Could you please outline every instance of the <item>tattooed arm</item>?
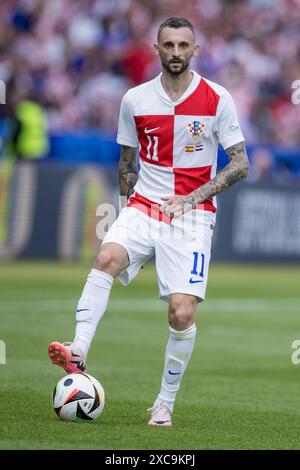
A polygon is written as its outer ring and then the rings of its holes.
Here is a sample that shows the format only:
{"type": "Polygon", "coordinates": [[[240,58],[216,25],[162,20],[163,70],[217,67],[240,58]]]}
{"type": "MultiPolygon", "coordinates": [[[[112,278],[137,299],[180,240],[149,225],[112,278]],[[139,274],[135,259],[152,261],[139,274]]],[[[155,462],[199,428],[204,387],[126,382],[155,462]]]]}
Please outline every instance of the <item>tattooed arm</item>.
{"type": "Polygon", "coordinates": [[[244,141],[227,148],[226,152],[230,161],[212,180],[192,192],[188,197],[188,199],[193,206],[198,203],[201,203],[215,195],[223,191],[235,183],[246,177],[248,173],[249,164],[244,141]]]}
{"type": "Polygon", "coordinates": [[[137,149],[123,145],[121,147],[121,154],[119,164],[119,180],[120,194],[122,201],[122,206],[125,206],[129,197],[133,194],[134,190],[133,189],[137,181],[138,177],[138,173],[136,157],[137,149]]]}
{"type": "Polygon", "coordinates": [[[226,152],[230,161],[213,179],[198,188],[188,195],[186,196],[176,196],[161,198],[166,201],[162,206],[161,210],[171,216],[178,217],[184,213],[194,208],[199,204],[221,192],[247,176],[249,165],[248,158],[244,142],[241,142],[226,149],[226,152]]]}

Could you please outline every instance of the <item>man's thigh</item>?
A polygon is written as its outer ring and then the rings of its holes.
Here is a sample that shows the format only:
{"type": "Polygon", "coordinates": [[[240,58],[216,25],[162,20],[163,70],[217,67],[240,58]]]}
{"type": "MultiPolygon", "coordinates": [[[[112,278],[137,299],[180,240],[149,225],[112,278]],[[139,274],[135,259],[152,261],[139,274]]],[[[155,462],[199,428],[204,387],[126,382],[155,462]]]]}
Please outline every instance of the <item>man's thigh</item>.
{"type": "Polygon", "coordinates": [[[198,231],[180,231],[174,230],[170,237],[157,241],[155,246],[156,258],[156,265],[160,295],[163,300],[169,301],[170,295],[176,293],[188,294],[197,297],[198,301],[204,300],[205,296],[211,252],[212,230],[210,224],[206,223],[200,227],[198,231]]]}
{"type": "Polygon", "coordinates": [[[148,223],[147,222],[147,216],[134,208],[129,208],[125,207],[121,212],[118,218],[110,228],[104,238],[101,246],[104,247],[109,243],[113,243],[121,245],[126,251],[128,256],[129,262],[128,266],[120,273],[119,278],[124,285],[128,285],[137,274],[140,269],[154,254],[154,247],[148,223]]]}

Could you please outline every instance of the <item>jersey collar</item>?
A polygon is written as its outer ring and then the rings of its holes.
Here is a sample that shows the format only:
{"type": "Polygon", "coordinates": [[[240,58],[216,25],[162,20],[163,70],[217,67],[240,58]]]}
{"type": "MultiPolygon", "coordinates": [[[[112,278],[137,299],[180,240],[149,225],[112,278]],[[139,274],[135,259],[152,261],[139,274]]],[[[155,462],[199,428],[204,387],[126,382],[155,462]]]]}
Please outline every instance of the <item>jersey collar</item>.
{"type": "Polygon", "coordinates": [[[201,76],[196,72],[193,70],[190,71],[193,73],[193,78],[190,84],[183,94],[178,100],[174,101],[169,97],[164,88],[161,80],[162,72],[155,78],[156,86],[157,90],[161,98],[167,103],[175,106],[179,104],[183,101],[196,90],[201,80],[201,76]]]}

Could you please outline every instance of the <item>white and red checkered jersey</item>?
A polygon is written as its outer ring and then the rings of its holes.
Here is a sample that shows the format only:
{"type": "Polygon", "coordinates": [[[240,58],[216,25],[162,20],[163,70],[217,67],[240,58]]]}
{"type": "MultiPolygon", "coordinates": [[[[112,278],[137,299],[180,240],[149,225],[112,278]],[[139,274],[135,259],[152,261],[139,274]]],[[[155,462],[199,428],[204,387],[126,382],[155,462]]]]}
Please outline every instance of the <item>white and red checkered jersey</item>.
{"type": "MultiPolygon", "coordinates": [[[[134,147],[139,147],[140,165],[138,180],[134,188],[135,194],[131,201],[137,201],[146,204],[150,201],[161,204],[161,197],[174,195],[186,195],[207,182],[216,175],[218,143],[222,145],[224,149],[244,140],[239,124],[235,106],[230,93],[223,87],[202,77],[193,70],[193,79],[186,91],[177,101],[172,101],[164,89],[161,80],[161,74],[152,80],[127,91],[122,100],[120,112],[117,140],[119,144],[134,147]]],[[[204,211],[216,212],[216,199],[212,198],[204,202],[204,211]]]]}

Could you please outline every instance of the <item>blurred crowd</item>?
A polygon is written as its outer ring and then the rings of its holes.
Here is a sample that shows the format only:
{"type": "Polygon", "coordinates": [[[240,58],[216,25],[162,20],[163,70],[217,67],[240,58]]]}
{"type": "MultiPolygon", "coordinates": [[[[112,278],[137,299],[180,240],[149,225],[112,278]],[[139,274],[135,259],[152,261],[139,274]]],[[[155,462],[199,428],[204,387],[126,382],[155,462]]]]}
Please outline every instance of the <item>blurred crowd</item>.
{"type": "Polygon", "coordinates": [[[195,26],[201,51],[191,66],[203,76],[224,86],[231,92],[237,103],[241,124],[248,143],[269,143],[295,146],[300,144],[300,105],[292,104],[292,82],[300,78],[300,0],[295,0],[71,0],[0,0],[0,78],[8,83],[7,96],[8,107],[25,98],[29,98],[41,104],[47,113],[50,130],[57,132],[76,129],[93,128],[116,132],[120,100],[127,89],[151,78],[160,72],[160,62],[153,53],[152,45],[155,41],[159,24],[171,16],[183,16],[191,20],[195,26]]]}

